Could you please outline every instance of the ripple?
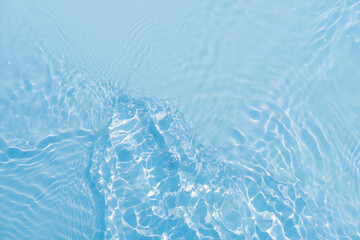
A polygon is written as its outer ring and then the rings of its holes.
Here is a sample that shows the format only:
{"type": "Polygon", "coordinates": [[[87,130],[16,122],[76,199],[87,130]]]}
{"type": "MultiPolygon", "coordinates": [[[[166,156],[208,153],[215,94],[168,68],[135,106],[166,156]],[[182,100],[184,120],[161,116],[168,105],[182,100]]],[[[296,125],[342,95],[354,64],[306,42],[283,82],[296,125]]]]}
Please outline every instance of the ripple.
{"type": "MultiPolygon", "coordinates": [[[[282,176],[268,165],[263,167],[258,161],[239,163],[240,162],[228,163],[217,153],[201,144],[201,140],[188,134],[189,130],[180,114],[175,112],[161,102],[156,102],[152,99],[142,100],[122,95],[118,97],[108,135],[98,143],[97,155],[93,157],[93,167],[90,171],[97,180],[99,189],[105,195],[107,235],[111,238],[135,239],[142,237],[162,238],[163,237],[175,238],[180,231],[185,237],[202,238],[232,238],[236,237],[251,238],[252,236],[278,238],[326,238],[339,235],[342,231],[346,236],[345,230],[323,227],[342,221],[338,213],[330,212],[323,207],[330,198],[325,198],[325,202],[321,202],[321,196],[325,197],[320,184],[317,193],[314,185],[310,194],[305,189],[310,190],[305,185],[285,174],[295,166],[291,161],[294,153],[287,152],[286,147],[279,145],[278,150],[287,169],[282,176]],[[161,113],[162,118],[157,117],[161,113]]],[[[319,146],[308,130],[303,129],[304,140],[311,153],[319,146]]],[[[271,164],[271,160],[267,157],[267,164],[271,164]]]]}
{"type": "Polygon", "coordinates": [[[360,191],[360,145],[358,64],[359,46],[359,2],[350,1],[240,2],[230,0],[222,2],[190,2],[139,4],[135,2],[127,4],[88,4],[64,2],[21,4],[15,1],[0,9],[0,92],[0,213],[0,235],[7,239],[85,238],[90,239],[359,239],[360,191]]]}
{"type": "Polygon", "coordinates": [[[86,182],[81,178],[79,178],[79,173],[85,170],[83,162],[87,160],[86,151],[88,144],[85,137],[72,137],[68,140],[57,142],[55,147],[50,146],[43,150],[38,150],[22,151],[16,148],[7,148],[6,151],[10,158],[7,162],[1,164],[2,173],[0,190],[2,197],[1,211],[9,213],[2,216],[2,222],[6,221],[8,223],[1,227],[2,236],[6,236],[11,232],[13,236],[7,236],[14,239],[21,238],[38,237],[36,238],[60,237],[65,233],[80,237],[91,237],[99,226],[92,220],[94,213],[89,209],[92,205],[92,200],[89,196],[86,182]],[[83,219],[88,218],[87,222],[78,222],[78,219],[83,219]],[[19,231],[11,231],[13,226],[19,231]]]}

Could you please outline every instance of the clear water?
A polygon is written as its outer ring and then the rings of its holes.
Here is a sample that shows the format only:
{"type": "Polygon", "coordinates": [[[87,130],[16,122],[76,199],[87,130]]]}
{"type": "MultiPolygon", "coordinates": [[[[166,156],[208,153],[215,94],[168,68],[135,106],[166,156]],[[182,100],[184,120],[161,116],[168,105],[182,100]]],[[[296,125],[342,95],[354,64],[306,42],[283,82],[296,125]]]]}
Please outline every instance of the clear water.
{"type": "Polygon", "coordinates": [[[333,1],[298,0],[290,1],[229,0],[225,1],[50,1],[0,0],[0,239],[360,239],[360,2],[347,0],[333,1]]]}

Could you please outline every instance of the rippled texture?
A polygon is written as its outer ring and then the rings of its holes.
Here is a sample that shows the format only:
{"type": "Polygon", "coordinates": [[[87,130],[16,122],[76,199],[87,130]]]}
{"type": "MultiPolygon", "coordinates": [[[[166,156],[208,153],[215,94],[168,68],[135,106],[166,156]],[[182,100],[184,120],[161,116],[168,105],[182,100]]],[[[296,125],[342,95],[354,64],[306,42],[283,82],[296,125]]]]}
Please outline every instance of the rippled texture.
{"type": "Polygon", "coordinates": [[[360,239],[360,45],[360,2],[356,1],[210,1],[153,1],[148,3],[135,1],[32,1],[14,0],[0,3],[0,239],[360,239]]]}

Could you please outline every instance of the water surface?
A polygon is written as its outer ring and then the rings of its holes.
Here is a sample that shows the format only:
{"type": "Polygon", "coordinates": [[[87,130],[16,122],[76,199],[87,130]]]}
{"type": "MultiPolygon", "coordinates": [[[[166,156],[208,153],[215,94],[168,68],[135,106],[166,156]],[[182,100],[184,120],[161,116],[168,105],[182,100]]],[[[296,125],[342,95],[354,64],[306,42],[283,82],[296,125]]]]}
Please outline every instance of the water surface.
{"type": "Polygon", "coordinates": [[[153,1],[149,3],[137,1],[30,1],[17,0],[0,3],[0,239],[360,239],[360,58],[360,3],[356,1],[293,1],[289,2],[263,1],[153,1]]]}

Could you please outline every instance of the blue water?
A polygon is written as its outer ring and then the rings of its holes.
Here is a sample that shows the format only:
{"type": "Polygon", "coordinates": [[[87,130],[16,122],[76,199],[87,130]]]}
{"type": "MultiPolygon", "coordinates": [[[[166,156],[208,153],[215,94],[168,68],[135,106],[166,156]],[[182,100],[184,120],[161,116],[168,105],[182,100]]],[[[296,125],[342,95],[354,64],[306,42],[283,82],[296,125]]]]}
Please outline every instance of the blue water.
{"type": "Polygon", "coordinates": [[[317,1],[313,0],[275,1],[246,0],[206,1],[52,1],[0,0],[0,239],[302,239],[360,239],[360,1],[340,0],[317,1]]]}

